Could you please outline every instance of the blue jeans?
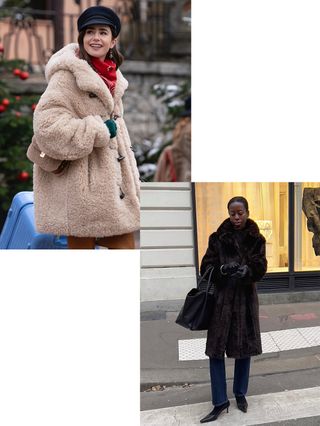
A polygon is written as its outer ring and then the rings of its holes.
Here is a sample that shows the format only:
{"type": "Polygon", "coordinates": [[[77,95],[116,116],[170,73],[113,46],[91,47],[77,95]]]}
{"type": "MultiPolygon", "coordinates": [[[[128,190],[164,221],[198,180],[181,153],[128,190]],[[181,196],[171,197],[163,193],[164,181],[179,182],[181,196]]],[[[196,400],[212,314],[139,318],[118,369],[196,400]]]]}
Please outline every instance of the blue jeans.
{"type": "MultiPolygon", "coordinates": [[[[212,401],[213,405],[218,406],[227,402],[228,401],[227,392],[227,388],[225,366],[225,359],[210,358],[210,371],[211,383],[212,401]]],[[[245,396],[247,392],[248,388],[249,377],[250,367],[250,362],[251,358],[249,356],[248,358],[238,359],[235,360],[234,373],[233,392],[235,396],[245,396]]]]}

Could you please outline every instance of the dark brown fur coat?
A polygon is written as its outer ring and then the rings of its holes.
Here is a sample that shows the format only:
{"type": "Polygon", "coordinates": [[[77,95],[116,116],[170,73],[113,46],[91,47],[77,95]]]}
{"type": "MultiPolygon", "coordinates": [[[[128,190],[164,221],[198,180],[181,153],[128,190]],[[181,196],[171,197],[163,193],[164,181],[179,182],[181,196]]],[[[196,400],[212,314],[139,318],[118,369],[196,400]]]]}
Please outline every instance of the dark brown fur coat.
{"type": "Polygon", "coordinates": [[[243,231],[235,231],[229,219],[226,219],[220,226],[217,231],[210,235],[207,251],[202,260],[200,271],[202,276],[210,265],[214,265],[214,272],[215,298],[214,309],[207,336],[206,353],[209,357],[218,358],[224,358],[225,351],[228,357],[237,359],[262,354],[259,320],[259,305],[256,287],[256,282],[262,279],[267,269],[267,262],[265,252],[265,239],[260,233],[257,224],[249,218],[243,231]],[[222,275],[220,271],[221,265],[231,262],[235,261],[242,265],[246,264],[249,268],[249,275],[244,278],[234,278],[222,275]],[[240,244],[235,236],[236,232],[243,232],[240,244]]]}

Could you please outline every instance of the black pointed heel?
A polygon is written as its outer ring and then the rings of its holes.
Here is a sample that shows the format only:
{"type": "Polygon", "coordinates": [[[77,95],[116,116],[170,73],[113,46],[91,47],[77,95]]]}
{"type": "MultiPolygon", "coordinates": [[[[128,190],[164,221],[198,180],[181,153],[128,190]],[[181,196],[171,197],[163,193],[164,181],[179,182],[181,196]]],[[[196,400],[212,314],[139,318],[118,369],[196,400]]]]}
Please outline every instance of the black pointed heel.
{"type": "Polygon", "coordinates": [[[224,410],[227,410],[227,414],[229,410],[230,403],[228,400],[227,402],[221,405],[217,406],[215,406],[213,410],[206,416],[200,420],[200,423],[204,423],[214,421],[217,419],[224,410]]]}
{"type": "Polygon", "coordinates": [[[248,408],[248,404],[246,399],[245,396],[236,396],[236,400],[238,409],[245,413],[246,413],[248,408]]]}

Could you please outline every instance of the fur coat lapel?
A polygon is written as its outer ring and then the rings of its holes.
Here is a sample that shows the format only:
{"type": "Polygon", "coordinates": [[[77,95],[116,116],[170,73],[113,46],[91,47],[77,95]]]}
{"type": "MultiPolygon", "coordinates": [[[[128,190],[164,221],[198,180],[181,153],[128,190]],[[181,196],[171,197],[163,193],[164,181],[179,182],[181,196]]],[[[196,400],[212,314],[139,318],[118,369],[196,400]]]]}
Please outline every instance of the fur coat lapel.
{"type": "Polygon", "coordinates": [[[109,90],[104,82],[85,60],[79,59],[77,55],[79,47],[75,42],[67,45],[52,56],[46,65],[45,76],[48,83],[54,73],[60,70],[69,70],[74,76],[79,89],[88,92],[93,92],[99,97],[107,109],[110,113],[114,110],[114,106],[123,95],[128,86],[128,83],[118,68],[117,73],[117,81],[113,98],[109,90]]]}
{"type": "Polygon", "coordinates": [[[243,231],[245,234],[243,242],[244,247],[240,248],[234,234],[234,230],[232,225],[230,219],[228,218],[220,225],[217,231],[218,237],[221,242],[229,247],[229,249],[234,249],[237,251],[241,258],[248,252],[252,251],[255,245],[261,236],[258,226],[254,221],[248,218],[246,224],[245,228],[243,231]],[[245,252],[244,254],[243,249],[245,252]]]}
{"type": "MultiPolygon", "coordinates": [[[[221,241],[225,241],[227,243],[233,243],[232,235],[234,234],[234,230],[232,225],[230,219],[228,218],[220,225],[217,231],[219,238],[221,241]]],[[[258,226],[252,219],[248,218],[244,229],[245,235],[246,233],[245,239],[250,238],[254,239],[258,238],[260,234],[258,226]]]]}

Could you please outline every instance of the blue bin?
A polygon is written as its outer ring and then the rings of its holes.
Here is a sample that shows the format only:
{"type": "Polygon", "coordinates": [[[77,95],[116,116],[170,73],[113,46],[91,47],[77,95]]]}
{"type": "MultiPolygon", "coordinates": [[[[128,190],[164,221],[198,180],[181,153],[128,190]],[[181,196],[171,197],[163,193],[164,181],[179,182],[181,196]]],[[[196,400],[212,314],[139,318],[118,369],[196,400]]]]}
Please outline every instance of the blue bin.
{"type": "Polygon", "coordinates": [[[26,191],[15,194],[0,236],[0,249],[67,249],[67,238],[64,236],[58,236],[50,234],[41,234],[36,231],[34,217],[34,201],[33,192],[29,191],[26,191]]]}

